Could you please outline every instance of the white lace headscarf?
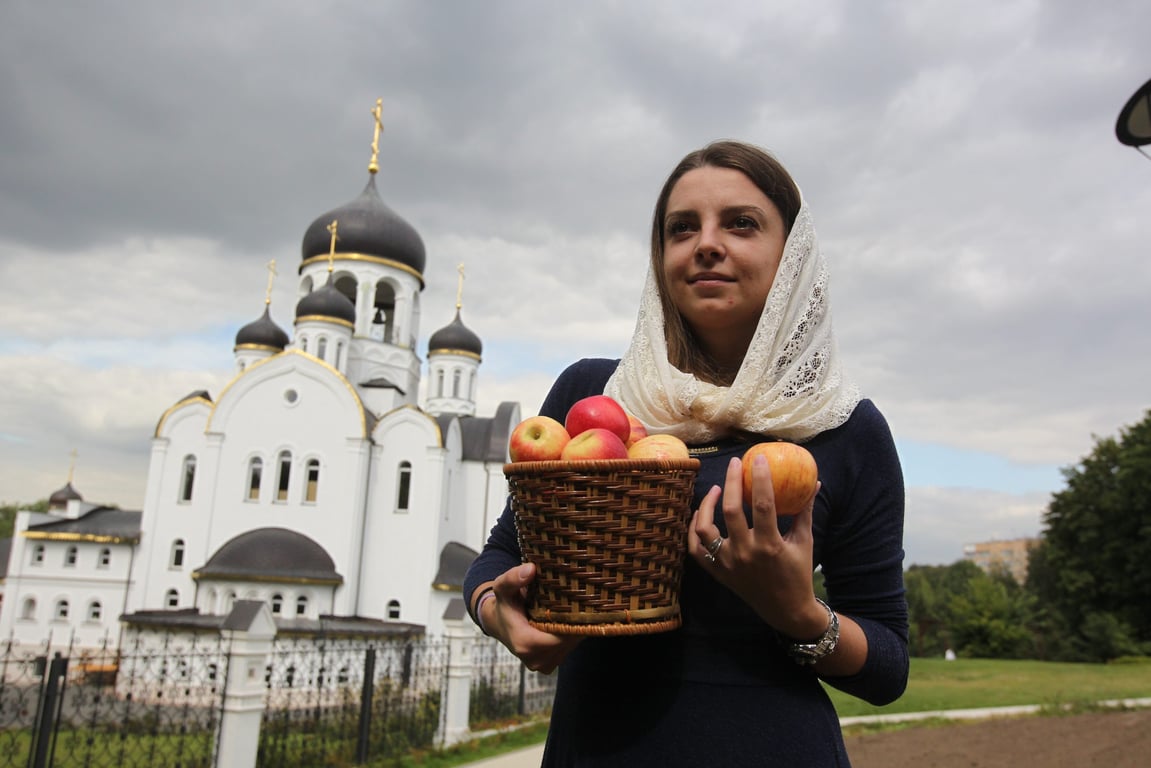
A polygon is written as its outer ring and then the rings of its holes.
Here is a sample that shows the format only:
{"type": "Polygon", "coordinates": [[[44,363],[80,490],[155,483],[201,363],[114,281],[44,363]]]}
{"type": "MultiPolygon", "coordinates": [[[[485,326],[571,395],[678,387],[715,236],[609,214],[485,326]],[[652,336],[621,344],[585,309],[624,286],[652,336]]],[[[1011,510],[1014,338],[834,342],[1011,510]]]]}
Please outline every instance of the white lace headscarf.
{"type": "Polygon", "coordinates": [[[818,246],[808,206],[803,202],[790,232],[776,275],[754,336],[731,387],[713,385],[675,368],[668,359],[662,306],[653,269],[649,267],[634,334],[629,348],[604,389],[653,432],[674,434],[689,443],[706,443],[738,429],[801,443],[846,421],[861,398],[858,390],[842,373],[832,326],[828,293],[828,269],[818,246]]]}

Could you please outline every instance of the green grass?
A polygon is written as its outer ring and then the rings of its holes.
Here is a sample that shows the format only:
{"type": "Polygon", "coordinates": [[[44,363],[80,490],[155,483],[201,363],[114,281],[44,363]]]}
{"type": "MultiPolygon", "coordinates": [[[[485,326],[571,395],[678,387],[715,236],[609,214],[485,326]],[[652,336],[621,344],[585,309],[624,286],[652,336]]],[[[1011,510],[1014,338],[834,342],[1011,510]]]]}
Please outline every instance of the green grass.
{"type": "Polygon", "coordinates": [[[913,658],[906,693],[895,703],[878,708],[827,686],[840,717],[1018,705],[1039,705],[1047,707],[1085,705],[1102,700],[1151,697],[1151,664],[1079,664],[1031,661],[972,659],[945,660],[913,658]]]}

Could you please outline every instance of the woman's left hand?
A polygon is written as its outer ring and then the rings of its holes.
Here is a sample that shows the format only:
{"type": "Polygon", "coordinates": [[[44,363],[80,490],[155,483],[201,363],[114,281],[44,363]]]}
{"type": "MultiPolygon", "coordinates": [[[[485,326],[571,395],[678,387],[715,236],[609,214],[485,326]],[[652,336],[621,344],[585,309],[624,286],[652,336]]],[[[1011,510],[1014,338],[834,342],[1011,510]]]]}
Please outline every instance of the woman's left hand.
{"type": "Polygon", "coordinates": [[[812,511],[819,484],[785,535],[779,530],[768,462],[761,455],[753,459],[752,523],[749,527],[744,508],[741,459],[733,458],[729,463],[723,489],[716,485],[707,493],[693,518],[688,539],[689,552],[704,569],[744,600],[767,623],[785,635],[797,639],[818,637],[827,627],[827,612],[814,600],[812,511]],[[727,537],[723,539],[715,520],[715,510],[721,499],[727,537]]]}

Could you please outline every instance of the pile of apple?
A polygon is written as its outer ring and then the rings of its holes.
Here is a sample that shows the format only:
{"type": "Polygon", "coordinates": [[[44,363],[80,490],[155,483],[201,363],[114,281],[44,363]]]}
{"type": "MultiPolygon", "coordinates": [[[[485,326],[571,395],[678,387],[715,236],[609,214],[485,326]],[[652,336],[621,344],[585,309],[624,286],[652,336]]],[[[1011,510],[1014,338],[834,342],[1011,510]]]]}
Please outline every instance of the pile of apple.
{"type": "Polygon", "coordinates": [[[674,435],[660,434],[648,435],[645,426],[610,396],[595,395],[579,400],[571,406],[563,423],[546,416],[534,416],[521,421],[512,432],[509,442],[509,452],[512,462],[541,461],[578,461],[624,459],[689,459],[687,445],[674,435]]]}

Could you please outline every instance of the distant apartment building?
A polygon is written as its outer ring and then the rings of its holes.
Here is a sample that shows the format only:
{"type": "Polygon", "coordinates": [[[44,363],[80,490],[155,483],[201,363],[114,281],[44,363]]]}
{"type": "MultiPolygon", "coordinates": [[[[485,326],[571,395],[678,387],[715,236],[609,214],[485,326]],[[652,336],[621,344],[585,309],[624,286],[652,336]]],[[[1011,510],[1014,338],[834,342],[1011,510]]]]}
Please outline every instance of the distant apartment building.
{"type": "Polygon", "coordinates": [[[964,558],[973,562],[986,572],[1005,570],[1009,572],[1019,584],[1024,584],[1027,574],[1029,550],[1038,543],[1040,539],[1031,537],[971,543],[964,546],[964,558]]]}

